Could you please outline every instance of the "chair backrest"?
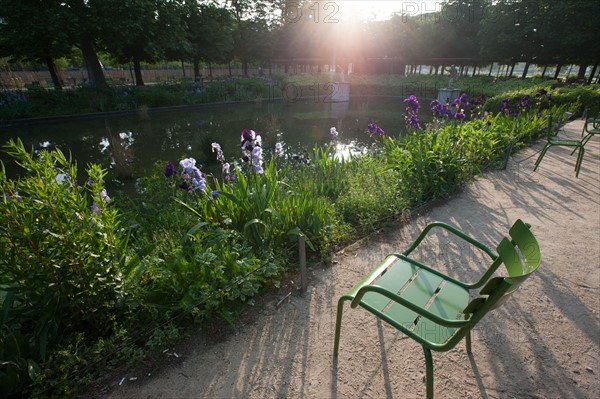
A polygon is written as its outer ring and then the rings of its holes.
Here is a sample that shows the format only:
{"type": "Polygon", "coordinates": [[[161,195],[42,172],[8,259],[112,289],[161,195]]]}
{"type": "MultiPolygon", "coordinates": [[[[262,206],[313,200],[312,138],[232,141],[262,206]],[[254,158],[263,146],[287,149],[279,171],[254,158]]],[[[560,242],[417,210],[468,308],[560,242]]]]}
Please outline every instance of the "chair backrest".
{"type": "Polygon", "coordinates": [[[547,126],[547,130],[546,134],[548,139],[550,139],[558,134],[558,133],[560,129],[560,123],[557,122],[553,120],[553,116],[554,115],[551,114],[547,115],[547,117],[548,122],[547,126]]]}
{"type": "Polygon", "coordinates": [[[528,225],[519,219],[513,225],[509,231],[511,239],[504,237],[497,248],[498,255],[505,267],[508,275],[507,277],[495,277],[490,279],[480,292],[480,296],[471,301],[464,311],[465,314],[472,314],[472,320],[476,323],[486,313],[504,303],[539,266],[541,261],[541,252],[536,238],[530,230],[528,225]]]}
{"type": "Polygon", "coordinates": [[[568,119],[572,116],[572,112],[565,111],[563,115],[554,116],[552,113],[547,115],[548,122],[547,131],[547,135],[548,139],[552,138],[553,136],[557,136],[561,128],[568,119]]]}

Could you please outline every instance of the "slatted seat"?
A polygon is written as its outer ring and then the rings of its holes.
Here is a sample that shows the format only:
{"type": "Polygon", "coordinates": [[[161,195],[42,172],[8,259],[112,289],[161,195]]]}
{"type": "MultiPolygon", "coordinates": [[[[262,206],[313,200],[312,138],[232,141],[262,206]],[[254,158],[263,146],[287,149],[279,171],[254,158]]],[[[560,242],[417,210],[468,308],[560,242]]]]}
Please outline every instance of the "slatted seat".
{"type": "Polygon", "coordinates": [[[454,227],[441,222],[435,222],[428,225],[410,247],[405,252],[390,255],[341,298],[338,303],[334,349],[334,356],[338,355],[344,302],[351,301],[351,308],[360,306],[404,333],[422,345],[426,358],[427,398],[433,398],[433,363],[430,350],[445,351],[452,349],[465,336],[468,352],[471,351],[470,331],[485,314],[505,301],[540,264],[540,252],[537,240],[523,221],[517,220],[509,231],[511,239],[504,237],[497,248],[497,253],[454,227]],[[490,257],[491,263],[483,275],[474,283],[465,283],[444,274],[409,257],[431,230],[436,227],[444,229],[480,249],[490,257]],[[505,277],[492,277],[501,265],[505,265],[505,277]],[[470,300],[475,292],[475,298],[470,300]]]}

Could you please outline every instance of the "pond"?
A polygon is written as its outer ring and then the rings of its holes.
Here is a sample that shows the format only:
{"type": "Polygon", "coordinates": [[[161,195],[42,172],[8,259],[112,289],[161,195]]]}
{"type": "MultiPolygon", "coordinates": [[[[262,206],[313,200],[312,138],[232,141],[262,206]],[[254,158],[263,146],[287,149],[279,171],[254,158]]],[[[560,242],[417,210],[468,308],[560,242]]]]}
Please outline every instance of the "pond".
{"type": "MultiPolygon", "coordinates": [[[[220,143],[228,162],[241,158],[240,135],[242,129],[253,129],[262,136],[264,149],[268,154],[274,147],[276,142],[281,142],[289,154],[301,154],[309,151],[316,145],[323,145],[331,142],[330,129],[334,125],[339,133],[337,151],[343,155],[352,152],[359,152],[372,145],[373,140],[366,132],[367,123],[375,122],[385,130],[387,135],[401,135],[404,130],[404,106],[400,98],[365,98],[352,98],[350,102],[334,103],[309,101],[240,103],[223,105],[214,105],[182,110],[143,112],[126,116],[107,116],[84,120],[5,127],[0,131],[0,141],[2,145],[11,138],[20,138],[27,147],[35,150],[59,148],[66,154],[70,153],[81,169],[88,163],[98,163],[109,170],[108,179],[109,187],[131,186],[134,179],[148,174],[158,161],[176,163],[184,157],[195,157],[204,172],[217,171],[218,165],[211,150],[211,142],[220,143]]],[[[3,152],[0,157],[5,164],[9,176],[16,176],[17,168],[3,152]]]]}

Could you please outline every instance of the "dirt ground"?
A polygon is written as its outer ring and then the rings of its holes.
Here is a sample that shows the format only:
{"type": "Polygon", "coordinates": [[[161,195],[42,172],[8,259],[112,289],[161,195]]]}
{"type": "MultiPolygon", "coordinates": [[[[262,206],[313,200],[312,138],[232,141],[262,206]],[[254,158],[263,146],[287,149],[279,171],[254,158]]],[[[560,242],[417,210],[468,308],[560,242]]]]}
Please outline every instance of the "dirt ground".
{"type": "MultiPolygon", "coordinates": [[[[486,316],[474,330],[472,354],[468,356],[463,342],[449,352],[434,352],[434,391],[437,398],[600,398],[600,215],[600,141],[595,137],[587,144],[581,174],[575,179],[575,158],[567,148],[550,148],[537,172],[533,172],[534,162],[545,141],[512,155],[507,170],[489,173],[473,181],[451,199],[428,209],[393,228],[385,229],[335,255],[333,265],[312,268],[309,291],[302,295],[295,291],[286,298],[287,292],[270,297],[256,309],[258,315],[218,342],[207,342],[203,337],[193,337],[185,346],[164,352],[164,364],[128,372],[111,380],[101,397],[126,398],[419,398],[425,395],[425,362],[421,347],[387,324],[379,322],[366,310],[345,308],[339,357],[336,362],[332,356],[337,300],[389,253],[404,250],[428,222],[438,220],[449,222],[494,248],[516,219],[520,218],[530,224],[542,250],[542,265],[506,304],[486,316]]],[[[483,268],[479,255],[441,235],[435,235],[423,243],[419,255],[428,262],[464,280],[473,280],[483,268]]],[[[559,135],[566,138],[580,138],[583,121],[577,120],[569,123],[559,135]]]]}

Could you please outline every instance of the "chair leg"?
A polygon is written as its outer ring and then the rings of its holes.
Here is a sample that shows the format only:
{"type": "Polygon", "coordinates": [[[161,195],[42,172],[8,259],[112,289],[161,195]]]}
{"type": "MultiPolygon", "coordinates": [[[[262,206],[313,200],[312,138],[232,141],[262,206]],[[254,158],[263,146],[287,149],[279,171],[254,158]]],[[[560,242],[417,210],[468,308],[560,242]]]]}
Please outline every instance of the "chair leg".
{"type": "Polygon", "coordinates": [[[584,145],[590,140],[593,135],[594,134],[588,133],[587,136],[584,137],[581,142],[582,142],[582,145],[584,145]]]}
{"type": "MultiPolygon", "coordinates": [[[[584,146],[591,137],[593,135],[589,134],[585,136],[581,141],[582,146],[584,146]]],[[[572,156],[579,147],[575,147],[573,151],[572,150],[571,154],[572,156]]]]}
{"type": "Polygon", "coordinates": [[[535,163],[534,171],[536,171],[544,156],[551,144],[548,143],[547,142],[535,163]]]}
{"type": "Polygon", "coordinates": [[[575,168],[576,173],[576,177],[578,177],[584,154],[584,146],[582,145],[579,150],[575,168]]]}
{"type": "Polygon", "coordinates": [[[423,346],[424,353],[426,362],[426,399],[433,399],[434,395],[433,374],[433,361],[430,349],[423,346]]]}
{"type": "Polygon", "coordinates": [[[468,331],[466,335],[466,347],[467,353],[471,353],[472,352],[471,347],[471,328],[470,328],[466,331],[468,331]]]}
{"type": "Polygon", "coordinates": [[[338,357],[339,343],[341,330],[341,326],[343,309],[343,305],[346,299],[345,298],[341,298],[338,302],[336,322],[336,326],[334,342],[334,357],[338,357]]]}

